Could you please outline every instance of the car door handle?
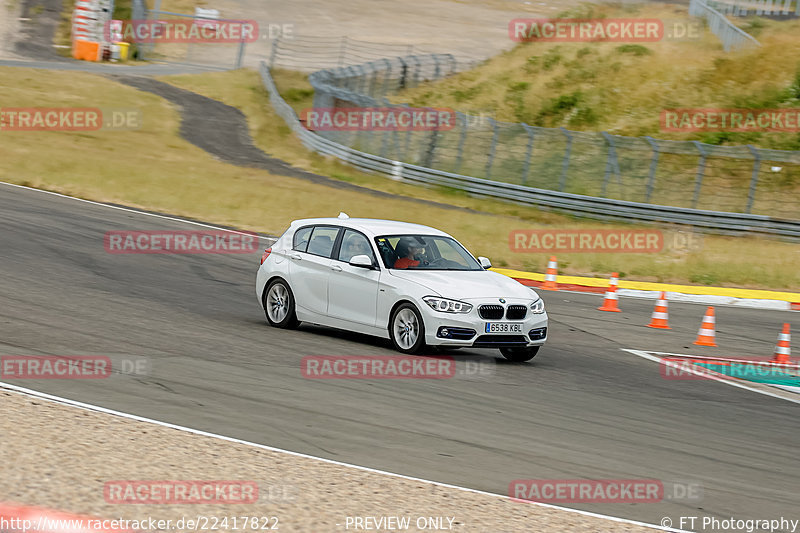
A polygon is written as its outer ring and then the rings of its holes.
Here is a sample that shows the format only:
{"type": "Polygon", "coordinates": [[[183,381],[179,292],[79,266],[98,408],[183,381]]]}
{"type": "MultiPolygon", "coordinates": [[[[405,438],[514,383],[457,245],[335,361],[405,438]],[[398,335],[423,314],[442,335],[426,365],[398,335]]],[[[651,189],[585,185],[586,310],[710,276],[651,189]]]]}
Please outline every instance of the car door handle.
{"type": "Polygon", "coordinates": [[[338,265],[331,265],[330,269],[337,272],[341,272],[342,271],[342,267],[338,265]]]}
{"type": "Polygon", "coordinates": [[[293,260],[301,260],[302,258],[303,257],[299,254],[292,254],[288,257],[293,260]]]}

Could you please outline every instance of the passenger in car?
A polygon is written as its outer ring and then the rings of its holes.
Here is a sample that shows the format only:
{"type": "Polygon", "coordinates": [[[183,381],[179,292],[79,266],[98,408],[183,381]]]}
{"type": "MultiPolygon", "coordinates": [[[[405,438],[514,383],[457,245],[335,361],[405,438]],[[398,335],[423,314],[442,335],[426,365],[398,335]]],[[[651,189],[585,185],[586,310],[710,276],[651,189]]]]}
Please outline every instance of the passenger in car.
{"type": "Polygon", "coordinates": [[[370,250],[364,238],[359,235],[351,235],[345,246],[345,251],[344,258],[349,262],[354,256],[363,255],[371,256],[370,250]]]}
{"type": "Polygon", "coordinates": [[[394,268],[397,269],[406,269],[410,267],[419,267],[420,261],[416,259],[416,255],[424,251],[424,248],[409,238],[401,238],[398,242],[396,249],[396,252],[399,258],[395,261],[394,268]]]}

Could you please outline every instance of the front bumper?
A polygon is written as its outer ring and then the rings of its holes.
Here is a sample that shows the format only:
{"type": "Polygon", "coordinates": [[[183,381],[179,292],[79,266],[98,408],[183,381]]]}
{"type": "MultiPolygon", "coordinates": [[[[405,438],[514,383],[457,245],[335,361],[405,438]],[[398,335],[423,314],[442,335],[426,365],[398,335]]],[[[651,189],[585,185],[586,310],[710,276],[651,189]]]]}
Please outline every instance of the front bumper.
{"type": "MultiPolygon", "coordinates": [[[[425,340],[428,345],[437,346],[451,346],[485,348],[518,347],[540,346],[546,343],[547,337],[548,318],[547,313],[533,314],[529,311],[524,319],[520,320],[499,319],[495,320],[487,320],[480,317],[477,310],[479,303],[469,302],[474,304],[470,313],[462,314],[446,313],[435,311],[423,303],[424,307],[421,311],[425,327],[425,340]],[[519,325],[521,332],[508,332],[486,333],[486,323],[495,323],[519,325]]],[[[508,302],[511,304],[519,302],[508,302]]]]}

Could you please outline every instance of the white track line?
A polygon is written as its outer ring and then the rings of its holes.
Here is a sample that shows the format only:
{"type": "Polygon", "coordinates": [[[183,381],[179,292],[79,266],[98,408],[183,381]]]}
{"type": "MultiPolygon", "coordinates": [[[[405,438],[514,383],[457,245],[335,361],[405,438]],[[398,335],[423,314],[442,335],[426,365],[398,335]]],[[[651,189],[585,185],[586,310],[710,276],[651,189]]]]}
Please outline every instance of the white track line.
{"type": "Polygon", "coordinates": [[[519,503],[574,513],[586,516],[646,527],[664,531],[683,533],[690,533],[682,530],[606,515],[544,503],[515,499],[508,496],[404,475],[314,456],[251,442],[156,420],[52,395],[6,383],[0,381],[0,390],[34,397],[59,404],[152,424],[184,432],[252,447],[268,451],[275,452],[368,472],[460,491],[514,501],[519,503]]]}
{"type": "MultiPolygon", "coordinates": [[[[798,404],[800,404],[800,399],[796,399],[783,396],[763,390],[756,389],[739,382],[733,381],[729,378],[719,378],[705,372],[698,371],[690,368],[689,371],[712,381],[716,381],[747,390],[768,396],[798,404]]],[[[662,362],[662,358],[652,354],[660,354],[666,356],[679,356],[689,358],[693,358],[694,356],[683,354],[677,354],[628,349],[620,349],[649,360],[677,368],[684,368],[671,361],[666,361],[662,362]]]]}

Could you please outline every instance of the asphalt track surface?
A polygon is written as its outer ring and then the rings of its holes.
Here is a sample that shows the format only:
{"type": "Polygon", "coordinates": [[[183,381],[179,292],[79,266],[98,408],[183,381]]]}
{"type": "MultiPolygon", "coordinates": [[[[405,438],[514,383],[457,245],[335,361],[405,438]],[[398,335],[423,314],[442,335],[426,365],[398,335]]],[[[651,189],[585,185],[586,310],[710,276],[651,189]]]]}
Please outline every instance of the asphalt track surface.
{"type": "Polygon", "coordinates": [[[460,350],[450,355],[479,359],[483,373],[440,380],[311,380],[301,377],[300,362],[304,355],[393,355],[386,341],[307,325],[293,332],[268,328],[252,291],[259,255],[117,255],[105,253],[102,236],[109,230],[201,229],[184,223],[0,184],[0,355],[102,355],[145,358],[149,364],[148,375],[117,375],[101,380],[6,380],[19,386],[167,422],[348,463],[503,494],[513,479],[654,479],[700,483],[704,489],[701,502],[666,501],[654,504],[565,504],[571,507],[654,523],[687,515],[764,519],[798,517],[798,405],[716,382],[664,380],[657,364],[620,350],[626,348],[700,354],[770,355],[782,321],[800,324],[797,313],[717,307],[718,348],[692,347],[704,307],[690,304],[670,305],[670,332],[646,328],[653,301],[622,299],[623,314],[596,311],[600,296],[558,292],[543,292],[550,318],[550,341],[530,364],[509,364],[495,359],[491,350],[460,350]]]}

